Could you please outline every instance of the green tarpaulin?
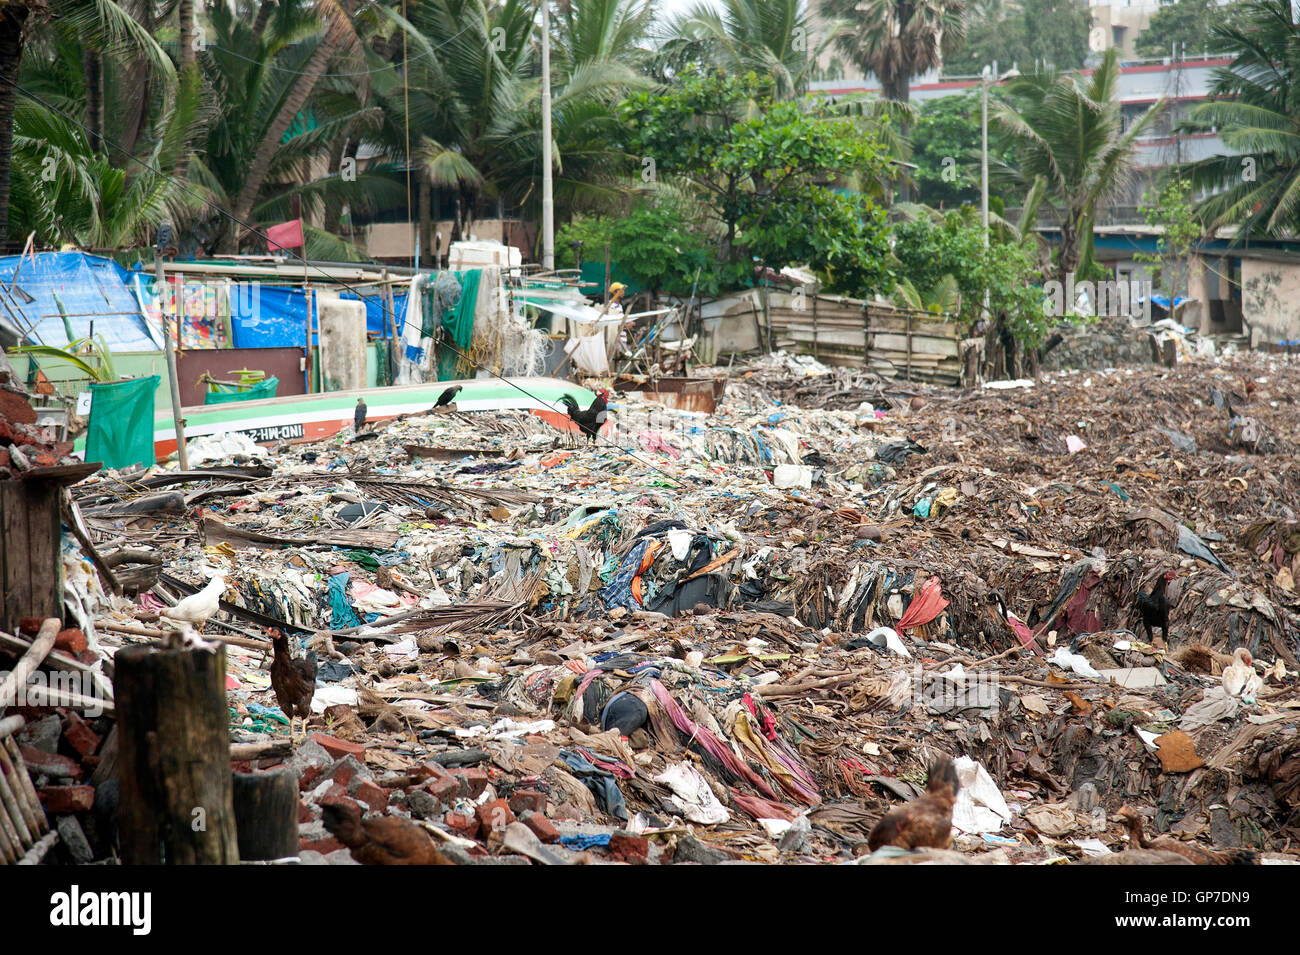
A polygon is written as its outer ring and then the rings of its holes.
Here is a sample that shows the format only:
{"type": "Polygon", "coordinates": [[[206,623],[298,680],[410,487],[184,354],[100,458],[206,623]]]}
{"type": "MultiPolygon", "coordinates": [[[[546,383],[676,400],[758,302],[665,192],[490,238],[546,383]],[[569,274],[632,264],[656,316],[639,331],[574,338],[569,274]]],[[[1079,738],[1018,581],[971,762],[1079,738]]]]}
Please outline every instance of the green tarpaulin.
{"type": "Polygon", "coordinates": [[[241,389],[235,386],[217,384],[218,391],[206,391],[204,398],[204,404],[215,404],[276,397],[279,379],[274,376],[249,387],[241,389]]]}
{"type": "MultiPolygon", "coordinates": [[[[442,314],[442,323],[446,336],[457,351],[468,354],[473,336],[475,312],[482,270],[470,270],[463,272],[452,273],[461,282],[461,293],[457,304],[442,314]]],[[[467,362],[462,362],[458,354],[450,348],[438,348],[439,380],[454,380],[473,374],[473,366],[467,362]]]]}
{"type": "Polygon", "coordinates": [[[92,397],[86,445],[85,460],[89,462],[102,462],[105,468],[120,469],[139,464],[147,467],[155,464],[154,445],[154,398],[161,376],[155,376],[111,383],[90,383],[92,397]]]}

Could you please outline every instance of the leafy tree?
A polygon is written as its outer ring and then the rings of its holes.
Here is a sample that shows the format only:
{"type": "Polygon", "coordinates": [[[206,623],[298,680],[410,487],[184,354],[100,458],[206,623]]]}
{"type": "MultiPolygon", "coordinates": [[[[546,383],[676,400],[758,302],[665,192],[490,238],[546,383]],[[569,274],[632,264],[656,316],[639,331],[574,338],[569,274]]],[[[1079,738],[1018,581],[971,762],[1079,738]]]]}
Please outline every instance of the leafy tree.
{"type": "Polygon", "coordinates": [[[1300,46],[1300,28],[1292,20],[1290,0],[1249,0],[1238,5],[1233,18],[1214,23],[1212,37],[1235,55],[1231,65],[1216,71],[1212,84],[1212,99],[1194,106],[1180,129],[1191,132],[1218,131],[1226,148],[1223,154],[1186,165],[1183,170],[1198,194],[1212,193],[1196,206],[1208,227],[1238,226],[1238,237],[1256,235],[1292,238],[1300,228],[1300,112],[1295,105],[1300,97],[1296,51],[1300,46]]]}
{"type": "Polygon", "coordinates": [[[874,74],[880,82],[884,98],[907,102],[911,79],[939,66],[945,57],[960,46],[967,29],[967,0],[821,0],[821,11],[825,18],[842,26],[835,40],[835,48],[863,71],[874,74]]]}
{"type": "Polygon", "coordinates": [[[1067,274],[1091,262],[1092,225],[1097,207],[1122,190],[1133,174],[1138,137],[1142,136],[1164,104],[1163,99],[1124,127],[1117,90],[1119,71],[1117,50],[1111,48],[1091,75],[1086,77],[1049,70],[1015,78],[1006,86],[1006,99],[991,105],[991,116],[1015,162],[995,165],[1004,180],[1026,190],[1040,177],[1046,186],[1045,200],[1058,220],[1061,237],[1057,254],[1055,278],[1064,285],[1067,274]]]}
{"type": "Polygon", "coordinates": [[[1003,0],[987,0],[972,12],[966,40],[956,52],[945,60],[945,70],[951,74],[979,74],[985,66],[996,62],[1000,71],[1016,66],[1026,73],[1042,62],[1063,71],[1082,68],[1089,52],[1088,37],[1092,22],[1087,3],[1082,0],[1024,0],[1016,5],[1003,0]]]}
{"type": "MultiPolygon", "coordinates": [[[[917,201],[935,207],[952,207],[980,201],[980,174],[981,138],[979,93],[967,93],[928,100],[921,104],[911,130],[912,153],[910,161],[918,167],[911,175],[919,188],[917,201]]],[[[990,137],[990,154],[1005,162],[1011,159],[1010,151],[990,137]]]]}
{"type": "Polygon", "coordinates": [[[620,109],[628,130],[629,149],[652,160],[658,177],[679,177],[698,198],[712,228],[721,234],[720,259],[733,266],[753,257],[775,266],[799,260],[829,275],[838,288],[861,295],[893,283],[885,263],[886,238],[883,212],[862,194],[834,191],[836,180],[851,175],[868,179],[884,175],[884,156],[877,143],[862,136],[853,119],[837,114],[830,105],[819,101],[778,101],[771,81],[749,74],[745,76],[688,74],[678,89],[634,95],[620,109]]]}
{"type": "Polygon", "coordinates": [[[1159,231],[1156,254],[1138,253],[1134,255],[1137,260],[1161,264],[1161,276],[1168,284],[1170,299],[1187,290],[1190,277],[1190,262],[1193,251],[1203,237],[1204,230],[1195,212],[1189,181],[1175,174],[1168,177],[1160,187],[1145,194],[1140,209],[1149,224],[1159,231]]]}
{"type": "Polygon", "coordinates": [[[1136,38],[1135,50],[1142,57],[1169,57],[1176,47],[1179,54],[1222,53],[1231,50],[1229,41],[1213,33],[1211,28],[1228,14],[1232,7],[1225,8],[1215,0],[1175,0],[1175,2],[1160,6],[1153,14],[1146,29],[1136,38]]]}
{"type": "MultiPolygon", "coordinates": [[[[894,250],[900,274],[906,276],[913,288],[932,292],[946,288],[949,278],[954,279],[960,294],[959,319],[972,328],[983,316],[983,298],[987,291],[992,314],[1006,313],[1008,329],[1025,345],[1034,346],[1041,342],[1055,321],[1044,315],[1040,288],[1041,276],[1027,251],[1014,243],[995,242],[985,249],[977,211],[967,207],[936,219],[926,216],[896,225],[894,250]]],[[[949,289],[945,296],[950,302],[954,297],[949,289]]]]}

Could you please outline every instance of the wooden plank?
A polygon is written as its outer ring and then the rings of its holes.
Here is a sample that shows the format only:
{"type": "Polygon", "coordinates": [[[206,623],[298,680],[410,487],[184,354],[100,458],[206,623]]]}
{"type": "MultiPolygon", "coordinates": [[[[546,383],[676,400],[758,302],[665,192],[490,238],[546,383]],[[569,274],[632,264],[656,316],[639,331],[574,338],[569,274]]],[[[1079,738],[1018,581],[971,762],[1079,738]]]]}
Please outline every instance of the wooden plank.
{"type": "Polygon", "coordinates": [[[61,558],[62,526],[60,507],[61,485],[53,482],[40,482],[27,485],[29,502],[29,529],[31,553],[30,570],[31,577],[30,590],[32,609],[26,615],[62,619],[61,580],[62,562],[61,558]]]}
{"type": "Polygon", "coordinates": [[[25,485],[5,482],[3,489],[7,496],[2,534],[3,545],[8,555],[5,570],[6,611],[9,616],[9,629],[16,629],[19,617],[32,615],[26,609],[30,604],[30,552],[26,502],[25,485]]]}

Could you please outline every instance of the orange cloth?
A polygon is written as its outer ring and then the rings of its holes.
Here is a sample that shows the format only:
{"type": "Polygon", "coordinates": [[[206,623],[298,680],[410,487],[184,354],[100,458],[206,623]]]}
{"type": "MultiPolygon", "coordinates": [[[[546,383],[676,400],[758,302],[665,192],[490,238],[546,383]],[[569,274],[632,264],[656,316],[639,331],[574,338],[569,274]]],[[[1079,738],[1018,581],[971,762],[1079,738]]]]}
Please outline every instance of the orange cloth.
{"type": "Polygon", "coordinates": [[[921,626],[933,620],[947,607],[949,602],[942,596],[939,579],[933,575],[922,587],[920,593],[914,597],[895,629],[900,630],[921,626]]]}

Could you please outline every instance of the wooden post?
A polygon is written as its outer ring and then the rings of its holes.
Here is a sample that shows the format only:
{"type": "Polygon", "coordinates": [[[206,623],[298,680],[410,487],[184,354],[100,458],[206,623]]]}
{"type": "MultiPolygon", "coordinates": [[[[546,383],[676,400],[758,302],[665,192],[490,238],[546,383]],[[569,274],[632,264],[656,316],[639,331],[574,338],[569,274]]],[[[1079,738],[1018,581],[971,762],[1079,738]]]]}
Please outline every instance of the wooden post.
{"type": "Polygon", "coordinates": [[[155,650],[141,645],[122,649],[116,656],[114,686],[119,722],[118,774],[120,783],[119,838],[122,860],[127,864],[236,864],[239,858],[233,806],[228,717],[225,689],[226,657],[224,650],[182,649],[155,650]]]}
{"type": "Polygon", "coordinates": [[[911,381],[912,347],[912,313],[909,309],[906,314],[906,380],[911,381]]]}
{"type": "MultiPolygon", "coordinates": [[[[155,249],[155,280],[159,305],[159,316],[162,327],[165,346],[165,354],[168,370],[174,426],[178,449],[178,458],[179,466],[182,471],[188,470],[186,443],[184,432],[184,420],[181,414],[181,403],[175,349],[171,336],[167,332],[167,326],[163,303],[163,297],[167,290],[161,250],[155,249]]],[[[179,342],[182,297],[178,291],[175,301],[175,332],[179,342]]],[[[183,278],[180,286],[183,290],[183,278]]]]}
{"type": "Polygon", "coordinates": [[[290,769],[272,772],[233,774],[233,803],[240,860],[267,860],[297,857],[299,850],[298,820],[299,802],[298,774],[290,769]]]}

